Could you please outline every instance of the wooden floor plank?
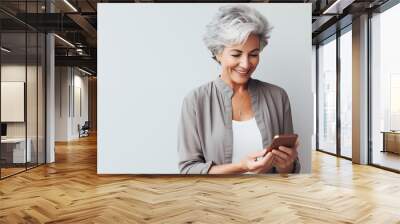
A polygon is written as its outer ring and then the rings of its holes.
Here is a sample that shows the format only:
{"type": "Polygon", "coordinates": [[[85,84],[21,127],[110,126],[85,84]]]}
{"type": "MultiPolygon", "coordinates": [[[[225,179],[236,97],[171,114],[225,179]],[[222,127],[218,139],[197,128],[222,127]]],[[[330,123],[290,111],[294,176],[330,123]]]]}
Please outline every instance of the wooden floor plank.
{"type": "Polygon", "coordinates": [[[79,139],[81,140],[56,144],[56,163],[42,166],[0,181],[0,223],[400,223],[400,175],[368,166],[356,165],[347,160],[340,159],[320,152],[313,152],[313,173],[309,174],[282,176],[278,175],[262,176],[235,175],[212,177],[203,176],[127,175],[108,175],[100,176],[96,174],[96,136],[79,139]]]}

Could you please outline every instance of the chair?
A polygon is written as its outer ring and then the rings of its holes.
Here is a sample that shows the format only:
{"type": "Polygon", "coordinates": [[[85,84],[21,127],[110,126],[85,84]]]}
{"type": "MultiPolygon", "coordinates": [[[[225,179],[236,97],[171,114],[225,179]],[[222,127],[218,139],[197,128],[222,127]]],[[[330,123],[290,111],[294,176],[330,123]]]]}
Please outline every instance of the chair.
{"type": "Polygon", "coordinates": [[[79,138],[83,137],[87,137],[89,134],[90,124],[89,126],[89,121],[85,121],[85,123],[80,127],[79,123],[78,126],[79,134],[79,138]]]}

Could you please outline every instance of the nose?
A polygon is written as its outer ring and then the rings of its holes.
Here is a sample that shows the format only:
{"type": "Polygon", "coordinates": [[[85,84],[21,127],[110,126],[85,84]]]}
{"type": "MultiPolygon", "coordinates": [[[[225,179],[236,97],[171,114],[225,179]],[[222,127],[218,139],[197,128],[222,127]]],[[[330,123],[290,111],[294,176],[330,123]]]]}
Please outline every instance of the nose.
{"type": "Polygon", "coordinates": [[[249,57],[247,56],[243,56],[240,61],[240,62],[239,66],[243,68],[244,69],[248,69],[250,65],[249,57]]]}

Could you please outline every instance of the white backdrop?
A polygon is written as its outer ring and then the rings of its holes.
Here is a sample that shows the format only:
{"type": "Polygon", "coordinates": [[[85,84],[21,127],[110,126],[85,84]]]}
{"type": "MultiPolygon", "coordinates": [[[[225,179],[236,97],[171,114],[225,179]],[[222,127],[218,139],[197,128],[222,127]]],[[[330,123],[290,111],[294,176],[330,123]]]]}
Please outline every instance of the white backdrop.
{"type": "MultiPolygon", "coordinates": [[[[135,4],[118,4],[107,3],[98,5],[98,158],[98,174],[169,174],[178,173],[177,134],[177,125],[183,98],[192,89],[216,78],[219,73],[219,67],[203,43],[202,38],[206,26],[222,4],[153,4],[149,3],[135,4]]],[[[311,172],[311,140],[313,132],[313,106],[311,66],[311,4],[279,4],[253,3],[249,5],[264,14],[273,27],[269,44],[261,54],[259,66],[253,74],[254,78],[281,86],[286,90],[290,98],[295,132],[301,136],[300,158],[303,173],[311,172]]]]}

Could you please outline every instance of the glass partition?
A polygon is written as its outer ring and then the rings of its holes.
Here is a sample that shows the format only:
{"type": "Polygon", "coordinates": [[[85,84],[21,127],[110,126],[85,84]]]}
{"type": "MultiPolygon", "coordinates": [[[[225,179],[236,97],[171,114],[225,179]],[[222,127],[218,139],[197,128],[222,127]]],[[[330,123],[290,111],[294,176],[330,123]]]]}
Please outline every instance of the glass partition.
{"type": "MultiPolygon", "coordinates": [[[[39,105],[38,102],[39,94],[38,90],[39,62],[39,32],[35,29],[28,29],[31,27],[27,27],[27,95],[27,142],[30,148],[31,152],[31,161],[27,165],[28,169],[37,166],[39,157],[38,150],[38,109],[39,105]]],[[[44,4],[39,1],[27,1],[27,6],[24,11],[32,15],[43,12],[43,8],[44,4]]],[[[38,17],[33,16],[29,21],[33,24],[38,24],[39,20],[38,17]]]]}
{"type": "Polygon", "coordinates": [[[27,164],[28,169],[37,165],[38,155],[37,151],[38,149],[37,139],[38,129],[37,119],[38,115],[38,104],[37,100],[38,96],[38,90],[37,86],[38,82],[38,47],[37,49],[38,41],[38,36],[36,32],[28,32],[27,35],[27,84],[27,97],[26,101],[27,107],[26,106],[27,114],[27,150],[30,151],[30,160],[27,164]]]}
{"type": "Polygon", "coordinates": [[[26,32],[20,32],[18,33],[1,33],[1,39],[2,53],[1,60],[1,108],[1,122],[2,126],[1,153],[2,168],[1,172],[2,178],[26,170],[26,162],[31,162],[31,152],[28,144],[28,151],[26,141],[26,86],[26,77],[27,71],[26,60],[27,56],[26,39],[26,32]]]}
{"type": "Polygon", "coordinates": [[[325,43],[319,45],[318,52],[318,115],[318,149],[328,152],[336,154],[336,84],[336,37],[334,36],[325,43]]]}
{"type": "Polygon", "coordinates": [[[400,21],[400,3],[384,12],[373,16],[371,20],[372,44],[372,56],[371,91],[371,119],[372,123],[371,127],[372,149],[371,159],[372,164],[400,171],[400,77],[400,64],[398,60],[400,57],[400,34],[398,31],[398,21],[400,21]]]}
{"type": "Polygon", "coordinates": [[[1,49],[0,64],[0,91],[1,95],[0,100],[1,141],[0,148],[0,177],[1,179],[37,166],[37,165],[45,163],[45,69],[45,64],[46,57],[45,46],[46,42],[45,35],[35,28],[13,17],[13,15],[22,16],[26,13],[41,13],[45,12],[44,1],[0,1],[0,7],[9,10],[14,10],[14,13],[6,14],[0,11],[0,45],[1,49]]]}

